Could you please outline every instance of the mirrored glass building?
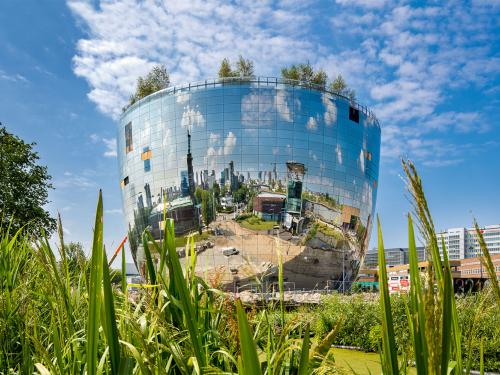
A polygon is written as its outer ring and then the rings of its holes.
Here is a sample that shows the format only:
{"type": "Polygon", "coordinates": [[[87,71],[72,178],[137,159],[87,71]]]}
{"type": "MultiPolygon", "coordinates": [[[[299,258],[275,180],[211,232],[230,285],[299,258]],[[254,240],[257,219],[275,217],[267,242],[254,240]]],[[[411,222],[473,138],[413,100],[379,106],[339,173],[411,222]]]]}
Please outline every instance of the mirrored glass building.
{"type": "Polygon", "coordinates": [[[124,212],[133,256],[139,270],[143,270],[144,259],[141,236],[146,228],[159,243],[163,238],[164,214],[174,220],[178,253],[183,258],[186,237],[194,235],[198,256],[197,269],[201,275],[230,289],[243,290],[259,281],[260,285],[271,285],[277,281],[277,261],[282,258],[286,285],[292,288],[345,288],[355,277],[368,245],[376,202],[380,152],[380,129],[377,119],[368,109],[346,98],[307,84],[270,78],[237,79],[205,81],[166,89],[151,95],[134,104],[123,113],[118,126],[118,154],[124,212]]]}

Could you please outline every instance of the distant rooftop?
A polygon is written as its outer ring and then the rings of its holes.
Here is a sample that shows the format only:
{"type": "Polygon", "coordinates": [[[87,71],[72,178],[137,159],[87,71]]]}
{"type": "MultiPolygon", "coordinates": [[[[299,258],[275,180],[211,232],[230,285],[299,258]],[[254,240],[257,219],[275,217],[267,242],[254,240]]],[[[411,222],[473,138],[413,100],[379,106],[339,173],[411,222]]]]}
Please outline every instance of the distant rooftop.
{"type": "Polygon", "coordinates": [[[267,198],[281,198],[285,199],[286,197],[286,195],[282,193],[270,192],[262,192],[258,194],[258,197],[267,198]]]}
{"type": "MultiPolygon", "coordinates": [[[[188,195],[188,197],[180,197],[173,200],[169,202],[167,202],[167,210],[170,210],[175,209],[181,207],[185,207],[189,206],[193,204],[191,199],[188,195]]],[[[163,212],[164,207],[163,203],[159,203],[152,211],[154,213],[163,212]]]]}

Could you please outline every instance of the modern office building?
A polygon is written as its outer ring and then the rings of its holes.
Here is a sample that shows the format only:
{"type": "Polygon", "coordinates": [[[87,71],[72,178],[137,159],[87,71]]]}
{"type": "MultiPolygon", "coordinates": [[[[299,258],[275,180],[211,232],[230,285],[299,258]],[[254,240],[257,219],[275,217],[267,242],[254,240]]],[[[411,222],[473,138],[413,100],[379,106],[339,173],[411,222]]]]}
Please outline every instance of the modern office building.
{"type": "MultiPolygon", "coordinates": [[[[463,259],[476,257],[481,255],[481,251],[477,234],[475,228],[452,228],[437,234],[440,252],[442,255],[442,242],[443,238],[446,247],[449,259],[463,259]]],[[[481,228],[481,231],[490,254],[500,254],[500,225],[490,225],[481,228]]]]}
{"type": "MultiPolygon", "coordinates": [[[[409,264],[409,255],[408,248],[390,248],[388,249],[384,249],[386,263],[387,267],[390,267],[402,265],[409,264]]],[[[378,268],[378,252],[377,248],[373,248],[367,252],[364,262],[363,267],[371,269],[378,268]]],[[[426,252],[424,247],[417,247],[417,253],[418,261],[421,262],[427,260],[426,252]]]]}
{"type": "Polygon", "coordinates": [[[278,253],[282,255],[286,281],[298,288],[326,287],[333,281],[353,281],[365,254],[370,235],[375,207],[379,169],[380,129],[378,121],[369,109],[349,99],[310,84],[273,78],[236,78],[206,81],[168,88],[142,99],[125,110],[118,125],[118,155],[124,212],[129,231],[130,244],[138,269],[142,270],[143,257],[140,238],[145,229],[150,230],[157,241],[161,241],[164,225],[163,212],[174,220],[177,237],[201,232],[203,240],[215,245],[198,254],[199,275],[220,273],[227,287],[242,288],[259,277],[267,284],[277,280],[278,253]],[[221,248],[236,247],[238,254],[223,256],[221,248]],[[267,232],[253,223],[273,220],[267,226],[267,232]],[[221,199],[233,196],[234,204],[222,206],[221,199]]]}

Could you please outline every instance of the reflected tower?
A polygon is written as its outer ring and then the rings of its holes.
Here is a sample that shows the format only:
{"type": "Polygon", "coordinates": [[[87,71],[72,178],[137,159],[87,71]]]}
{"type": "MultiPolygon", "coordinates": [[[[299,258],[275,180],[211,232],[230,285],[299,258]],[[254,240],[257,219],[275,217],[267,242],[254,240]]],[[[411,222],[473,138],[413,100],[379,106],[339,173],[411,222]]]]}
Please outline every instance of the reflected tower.
{"type": "Polygon", "coordinates": [[[196,203],[195,198],[195,185],[194,181],[193,164],[193,159],[190,146],[191,146],[191,135],[188,129],[187,133],[188,139],[187,165],[188,180],[189,190],[189,194],[194,204],[196,203]]]}

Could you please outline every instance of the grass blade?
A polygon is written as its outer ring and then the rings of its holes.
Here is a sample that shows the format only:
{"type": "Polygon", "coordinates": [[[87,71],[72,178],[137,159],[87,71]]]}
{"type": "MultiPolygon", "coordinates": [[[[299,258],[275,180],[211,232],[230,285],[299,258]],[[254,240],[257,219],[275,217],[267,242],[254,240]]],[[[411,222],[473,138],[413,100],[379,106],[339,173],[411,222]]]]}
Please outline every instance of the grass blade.
{"type": "Polygon", "coordinates": [[[343,317],[336,322],[335,326],[323,340],[318,344],[312,348],[311,347],[311,352],[309,356],[309,367],[311,370],[317,368],[328,353],[332,345],[334,340],[338,333],[342,324],[343,317]]]}
{"type": "Polygon", "coordinates": [[[300,362],[298,371],[298,375],[307,375],[308,373],[309,361],[309,355],[310,327],[309,322],[306,326],[304,334],[304,338],[302,344],[301,354],[300,358],[300,362]]]}
{"type": "Polygon", "coordinates": [[[444,264],[444,270],[443,274],[444,280],[443,290],[444,290],[443,296],[442,321],[442,332],[441,355],[441,375],[448,375],[448,365],[449,367],[452,333],[452,301],[454,297],[453,292],[453,288],[449,263],[447,257],[446,250],[443,246],[444,264]]]}
{"type": "Polygon", "coordinates": [[[483,337],[481,337],[480,344],[480,375],[484,375],[484,350],[483,341],[483,337]]]}
{"type": "Polygon", "coordinates": [[[101,301],[103,258],[103,216],[102,193],[100,190],[97,205],[92,249],[89,292],[89,301],[87,326],[86,361],[87,373],[90,375],[95,375],[98,365],[97,359],[98,350],[99,330],[100,324],[99,317],[101,301]]]}
{"type": "Polygon", "coordinates": [[[40,363],[36,363],[35,366],[40,374],[43,375],[51,375],[50,371],[42,364],[40,363]]]}
{"type": "MultiPolygon", "coordinates": [[[[175,281],[175,291],[182,306],[182,310],[185,318],[184,320],[187,327],[195,355],[198,361],[200,368],[204,369],[206,365],[205,353],[202,348],[201,338],[198,329],[198,321],[196,318],[196,314],[189,292],[186,279],[184,277],[182,269],[176,249],[174,241],[172,240],[167,243],[168,256],[171,267],[170,277],[175,281]]],[[[174,238],[174,223],[172,219],[167,219],[165,227],[167,238],[169,237],[174,238]]]]}
{"type": "Polygon", "coordinates": [[[148,232],[144,232],[142,236],[143,242],[143,246],[146,259],[146,262],[147,272],[149,276],[149,283],[153,285],[156,285],[156,273],[153,261],[152,260],[151,252],[149,248],[148,239],[148,232]]]}
{"type": "Polygon", "coordinates": [[[116,317],[112,292],[109,268],[106,255],[103,248],[103,294],[104,298],[102,306],[103,322],[104,330],[108,344],[111,363],[111,374],[119,374],[121,358],[121,353],[119,341],[118,331],[116,323],[116,317]]]}
{"type": "Polygon", "coordinates": [[[418,261],[412,217],[408,214],[409,257],[410,269],[410,315],[409,319],[412,321],[414,350],[417,373],[420,375],[426,375],[427,373],[428,358],[425,334],[425,322],[424,299],[418,265],[418,261]]]}
{"type": "Polygon", "coordinates": [[[247,320],[246,314],[239,299],[236,301],[236,305],[238,325],[241,356],[243,372],[245,374],[253,375],[262,374],[261,369],[252,332],[247,320]]]}
{"type": "Polygon", "coordinates": [[[380,289],[380,304],[382,315],[382,346],[383,348],[381,357],[382,361],[382,367],[384,374],[399,374],[394,328],[392,318],[390,299],[389,295],[388,282],[382,234],[379,217],[377,218],[378,230],[378,254],[380,289]]]}

